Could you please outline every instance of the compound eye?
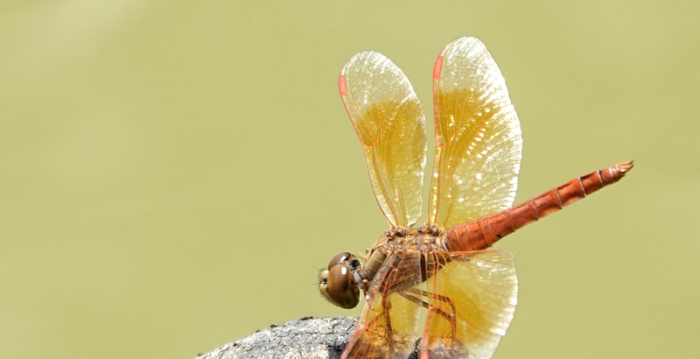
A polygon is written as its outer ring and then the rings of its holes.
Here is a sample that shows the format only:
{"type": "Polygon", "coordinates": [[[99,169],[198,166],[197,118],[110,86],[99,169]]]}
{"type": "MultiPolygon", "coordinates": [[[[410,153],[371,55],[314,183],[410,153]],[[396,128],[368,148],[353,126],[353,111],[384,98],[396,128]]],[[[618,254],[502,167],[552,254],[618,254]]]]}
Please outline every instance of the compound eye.
{"type": "Polygon", "coordinates": [[[350,259],[350,258],[354,258],[354,255],[353,255],[348,252],[343,252],[339,254],[332,258],[327,267],[327,268],[331,269],[332,268],[338,264],[343,263],[350,259]]]}
{"type": "Polygon", "coordinates": [[[338,264],[328,270],[328,273],[326,283],[326,298],[334,304],[347,309],[353,308],[359,303],[359,288],[352,273],[350,271],[344,264],[338,264]]]}
{"type": "Polygon", "coordinates": [[[356,278],[357,273],[361,271],[361,263],[355,256],[347,252],[342,252],[331,259],[326,270],[320,272],[318,285],[322,295],[329,301],[335,305],[347,309],[354,308],[359,302],[359,295],[360,290],[356,278]]]}

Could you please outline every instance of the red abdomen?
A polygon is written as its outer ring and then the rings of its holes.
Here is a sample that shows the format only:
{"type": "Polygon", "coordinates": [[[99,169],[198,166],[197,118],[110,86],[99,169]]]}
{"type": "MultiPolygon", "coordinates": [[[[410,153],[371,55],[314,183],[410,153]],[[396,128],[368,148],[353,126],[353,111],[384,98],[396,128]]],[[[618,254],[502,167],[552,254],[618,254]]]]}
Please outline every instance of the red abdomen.
{"type": "Polygon", "coordinates": [[[453,227],[448,233],[443,243],[449,251],[454,252],[480,250],[488,247],[500,239],[518,229],[547,215],[560,210],[564,207],[606,186],[618,182],[633,166],[633,162],[624,162],[574,179],[562,185],[509,209],[453,227]]]}

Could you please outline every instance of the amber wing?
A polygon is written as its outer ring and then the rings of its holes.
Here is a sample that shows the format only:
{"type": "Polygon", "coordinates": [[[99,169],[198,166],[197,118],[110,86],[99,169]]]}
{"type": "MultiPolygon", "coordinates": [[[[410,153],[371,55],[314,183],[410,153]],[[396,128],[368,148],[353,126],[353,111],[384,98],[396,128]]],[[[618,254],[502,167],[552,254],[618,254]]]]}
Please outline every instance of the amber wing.
{"type": "Polygon", "coordinates": [[[425,119],[422,107],[410,83],[402,71],[386,57],[376,52],[367,51],[357,54],[348,61],[342,70],[339,81],[341,96],[353,125],[363,147],[374,193],[380,208],[391,225],[411,226],[420,218],[422,210],[422,187],[426,157],[425,153],[427,140],[425,119]]]}
{"type": "Polygon", "coordinates": [[[505,250],[487,250],[450,254],[450,263],[429,268],[427,284],[430,309],[427,316],[424,334],[421,345],[421,358],[458,358],[481,359],[491,358],[513,317],[517,300],[517,280],[512,252],[505,250]]]}
{"type": "Polygon", "coordinates": [[[448,229],[456,224],[479,218],[485,215],[510,207],[514,201],[522,151],[522,142],[519,120],[510,101],[504,78],[491,55],[478,39],[465,37],[456,40],[446,46],[436,61],[434,72],[434,103],[436,150],[430,201],[429,222],[443,225],[448,229]]]}
{"type": "Polygon", "coordinates": [[[382,358],[405,359],[412,353],[415,347],[415,343],[418,338],[419,322],[421,307],[416,301],[412,301],[401,295],[406,289],[421,285],[420,257],[418,253],[405,253],[398,255],[394,254],[388,257],[373,280],[357,326],[340,359],[367,359],[382,358]]]}

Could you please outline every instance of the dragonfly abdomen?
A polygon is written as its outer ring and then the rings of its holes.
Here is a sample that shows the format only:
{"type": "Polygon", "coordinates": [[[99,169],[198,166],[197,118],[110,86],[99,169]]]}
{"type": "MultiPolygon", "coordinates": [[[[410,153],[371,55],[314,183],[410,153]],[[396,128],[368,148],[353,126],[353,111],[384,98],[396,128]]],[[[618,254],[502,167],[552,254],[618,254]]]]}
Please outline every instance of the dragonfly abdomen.
{"type": "Polygon", "coordinates": [[[444,244],[449,251],[456,252],[479,250],[489,247],[505,236],[526,225],[554,212],[559,211],[564,207],[606,186],[618,182],[633,166],[633,162],[624,162],[619,164],[581,176],[518,205],[506,210],[462,224],[453,227],[446,236],[444,244]]]}

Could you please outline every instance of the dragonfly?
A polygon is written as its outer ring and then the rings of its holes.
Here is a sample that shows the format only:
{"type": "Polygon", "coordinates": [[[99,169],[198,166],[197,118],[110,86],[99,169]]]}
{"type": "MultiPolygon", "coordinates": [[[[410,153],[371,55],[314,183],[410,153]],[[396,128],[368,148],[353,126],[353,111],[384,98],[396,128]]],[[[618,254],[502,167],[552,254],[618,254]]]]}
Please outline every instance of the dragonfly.
{"type": "Polygon", "coordinates": [[[355,308],[363,291],[365,300],[358,323],[342,354],[341,359],[406,358],[417,349],[421,358],[491,358],[512,320],[517,302],[518,285],[512,251],[489,248],[503,237],[604,187],[617,182],[633,167],[633,161],[625,162],[581,176],[513,207],[522,155],[521,127],[501,72],[483,43],[474,37],[462,37],[448,44],[438,56],[433,72],[435,152],[426,224],[415,226],[423,211],[423,185],[427,145],[426,121],[421,103],[404,73],[384,55],[370,50],[356,54],[343,67],[338,81],[341,97],[363,149],[374,195],[390,227],[362,257],[345,252],[334,257],[319,275],[318,284],[322,295],[330,302],[343,308],[355,308]]]}

